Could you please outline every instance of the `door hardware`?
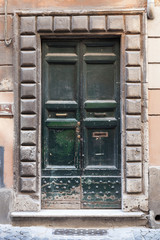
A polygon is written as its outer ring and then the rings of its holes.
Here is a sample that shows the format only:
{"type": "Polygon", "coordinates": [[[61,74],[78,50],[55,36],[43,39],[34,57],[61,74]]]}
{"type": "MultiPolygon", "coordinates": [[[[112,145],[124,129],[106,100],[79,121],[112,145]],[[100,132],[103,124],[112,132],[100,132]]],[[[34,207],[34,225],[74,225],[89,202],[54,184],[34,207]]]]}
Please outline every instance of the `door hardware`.
{"type": "Polygon", "coordinates": [[[105,113],[94,113],[94,116],[97,117],[104,117],[108,115],[105,113]]]}
{"type": "Polygon", "coordinates": [[[56,117],[67,117],[69,115],[66,113],[56,113],[56,117]]]}
{"type": "Polygon", "coordinates": [[[92,137],[98,138],[107,137],[108,137],[108,132],[93,132],[92,137]]]}

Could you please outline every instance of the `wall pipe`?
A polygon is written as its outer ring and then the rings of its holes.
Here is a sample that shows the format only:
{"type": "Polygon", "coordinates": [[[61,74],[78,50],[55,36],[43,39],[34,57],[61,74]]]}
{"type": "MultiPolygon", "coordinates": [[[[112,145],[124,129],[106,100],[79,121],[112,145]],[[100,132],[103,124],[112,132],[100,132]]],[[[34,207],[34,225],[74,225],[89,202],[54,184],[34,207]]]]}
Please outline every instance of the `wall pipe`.
{"type": "Polygon", "coordinates": [[[12,39],[8,39],[7,34],[8,36],[8,25],[7,16],[7,12],[8,0],[5,0],[5,23],[4,30],[5,44],[7,47],[12,43],[12,39]]]}
{"type": "Polygon", "coordinates": [[[148,19],[154,19],[155,16],[154,13],[155,1],[153,0],[147,0],[147,15],[148,19]]]}

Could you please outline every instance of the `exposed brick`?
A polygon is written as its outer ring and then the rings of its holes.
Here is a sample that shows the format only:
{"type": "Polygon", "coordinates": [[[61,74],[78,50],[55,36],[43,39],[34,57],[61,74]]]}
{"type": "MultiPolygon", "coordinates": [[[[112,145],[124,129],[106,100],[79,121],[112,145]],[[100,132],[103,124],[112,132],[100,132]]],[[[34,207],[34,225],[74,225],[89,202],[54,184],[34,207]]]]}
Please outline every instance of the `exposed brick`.
{"type": "Polygon", "coordinates": [[[36,52],[34,51],[21,51],[21,66],[30,66],[28,67],[35,66],[36,64],[36,52]]]}
{"type": "Polygon", "coordinates": [[[37,112],[36,109],[36,100],[32,99],[31,100],[27,99],[29,100],[21,100],[21,113],[36,113],[37,112]]]}
{"type": "Polygon", "coordinates": [[[140,115],[141,111],[141,100],[140,99],[134,100],[135,99],[131,100],[133,99],[127,99],[126,102],[126,112],[130,114],[135,114],[139,113],[140,115]]]}
{"type": "Polygon", "coordinates": [[[53,18],[50,16],[44,16],[40,17],[37,17],[37,31],[39,32],[43,31],[41,32],[52,32],[53,24],[53,18]]]}
{"type": "Polygon", "coordinates": [[[21,68],[21,82],[25,83],[32,82],[36,82],[36,68],[21,68]]]}
{"type": "Polygon", "coordinates": [[[29,130],[36,129],[37,125],[37,119],[36,115],[21,115],[21,129],[23,130],[27,129],[29,130]]]}
{"type": "Polygon", "coordinates": [[[141,161],[142,159],[142,148],[140,147],[126,147],[126,161],[141,161]]]}
{"type": "Polygon", "coordinates": [[[133,82],[140,82],[141,80],[141,68],[139,67],[126,67],[126,81],[133,82]]]}
{"type": "Polygon", "coordinates": [[[86,16],[73,16],[72,19],[72,30],[75,31],[84,31],[84,32],[88,31],[88,17],[86,16]]]}
{"type": "Polygon", "coordinates": [[[12,91],[13,89],[13,67],[11,66],[0,66],[0,91],[12,91]]]}
{"type": "Polygon", "coordinates": [[[24,98],[35,98],[36,96],[36,84],[21,84],[21,97],[24,98]]]}
{"type": "Polygon", "coordinates": [[[28,177],[28,176],[35,177],[36,175],[36,163],[34,162],[21,162],[20,173],[21,176],[28,177]]]}
{"type": "Polygon", "coordinates": [[[35,145],[36,143],[36,131],[21,131],[21,136],[20,134],[21,138],[21,144],[24,145],[28,145],[26,144],[31,145],[35,145]]]}
{"type": "Polygon", "coordinates": [[[20,33],[23,34],[35,34],[35,17],[21,17],[20,33]]]}
{"type": "Polygon", "coordinates": [[[130,15],[126,16],[126,32],[133,33],[140,33],[140,16],[138,15],[131,15],[129,16],[130,15]]]}
{"type": "Polygon", "coordinates": [[[126,176],[129,177],[142,177],[142,164],[140,163],[127,163],[126,166],[126,176]]]}
{"type": "Polygon", "coordinates": [[[136,52],[126,52],[126,65],[129,66],[130,65],[131,66],[135,66],[140,65],[141,61],[140,63],[140,52],[138,51],[136,52]]]}
{"type": "Polygon", "coordinates": [[[142,192],[142,181],[141,177],[140,179],[137,179],[127,178],[126,183],[126,189],[127,193],[138,193],[142,192]]]}
{"type": "Polygon", "coordinates": [[[123,16],[108,16],[107,21],[107,29],[111,31],[116,30],[123,31],[124,29],[124,21],[123,16]]]}
{"type": "Polygon", "coordinates": [[[126,96],[129,97],[134,98],[132,97],[139,98],[141,97],[141,84],[131,83],[127,83],[126,86],[126,96]]]}
{"type": "Polygon", "coordinates": [[[24,50],[35,50],[36,48],[36,37],[34,36],[21,36],[20,40],[21,42],[21,49],[24,50]]]}
{"type": "Polygon", "coordinates": [[[6,47],[4,41],[0,41],[0,65],[6,65],[4,64],[8,65],[6,64],[12,64],[12,45],[11,45],[8,47],[6,47]]]}
{"type": "Polygon", "coordinates": [[[133,145],[131,146],[137,145],[141,145],[141,132],[139,131],[127,131],[126,134],[126,145],[133,145]]]}
{"type": "Polygon", "coordinates": [[[105,16],[91,16],[90,19],[90,30],[93,31],[105,31],[106,29],[106,20],[105,16]]]}
{"type": "MultiPolygon", "coordinates": [[[[10,15],[8,15],[7,18],[7,38],[12,38],[13,36],[13,17],[10,15]]],[[[6,16],[2,15],[0,17],[0,40],[4,40],[4,33],[5,21],[5,17],[6,16]]]]}
{"type": "Polygon", "coordinates": [[[126,38],[126,49],[129,50],[133,50],[131,49],[135,50],[139,50],[140,48],[140,35],[127,35],[126,38]]]}
{"type": "Polygon", "coordinates": [[[34,146],[21,146],[20,151],[20,159],[23,161],[36,161],[36,147],[34,146]]]}
{"type": "Polygon", "coordinates": [[[126,116],[126,129],[132,129],[137,130],[141,129],[141,116],[128,116],[130,115],[126,116]]]}
{"type": "Polygon", "coordinates": [[[36,192],[36,178],[21,178],[21,185],[20,183],[21,189],[20,188],[21,192],[36,192]]]}
{"type": "Polygon", "coordinates": [[[69,32],[70,30],[70,17],[66,16],[64,17],[54,17],[54,31],[57,32],[69,32]]]}

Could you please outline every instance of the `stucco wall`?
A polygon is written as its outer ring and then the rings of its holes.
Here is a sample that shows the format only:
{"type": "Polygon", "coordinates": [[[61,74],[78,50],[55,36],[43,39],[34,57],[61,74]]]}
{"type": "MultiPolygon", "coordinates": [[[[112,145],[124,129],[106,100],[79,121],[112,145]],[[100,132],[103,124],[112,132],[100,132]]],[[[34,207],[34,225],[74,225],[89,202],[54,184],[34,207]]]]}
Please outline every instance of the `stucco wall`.
{"type": "MultiPolygon", "coordinates": [[[[43,10],[45,9],[54,10],[58,9],[64,11],[62,10],[69,9],[71,10],[76,9],[81,10],[85,10],[88,8],[96,10],[97,9],[106,10],[104,9],[120,8],[118,9],[127,8],[141,8],[146,6],[146,0],[127,0],[129,1],[123,0],[116,0],[112,1],[108,0],[98,0],[100,1],[94,0],[66,0],[24,0],[18,1],[20,0],[8,0],[8,8],[9,12],[14,12],[12,11],[21,9],[26,10],[43,10]]],[[[4,10],[4,0],[0,0],[0,11],[3,12],[4,10]]]]}
{"type": "Polygon", "coordinates": [[[160,103],[159,105],[160,99],[160,46],[160,27],[159,29],[160,23],[160,7],[155,7],[155,19],[153,20],[148,20],[148,71],[149,93],[149,153],[150,165],[155,166],[160,166],[160,143],[159,139],[160,127],[160,103]]]}

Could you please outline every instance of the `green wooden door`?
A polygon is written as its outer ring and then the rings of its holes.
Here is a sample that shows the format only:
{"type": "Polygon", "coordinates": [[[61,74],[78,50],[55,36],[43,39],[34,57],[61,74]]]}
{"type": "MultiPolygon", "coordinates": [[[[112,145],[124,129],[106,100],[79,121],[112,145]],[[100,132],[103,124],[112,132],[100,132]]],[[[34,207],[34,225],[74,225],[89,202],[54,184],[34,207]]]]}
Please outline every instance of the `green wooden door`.
{"type": "Polygon", "coordinates": [[[121,184],[120,141],[120,99],[119,66],[119,39],[106,39],[86,40],[82,40],[47,40],[42,42],[42,70],[42,92],[43,94],[42,113],[42,208],[120,208],[121,202],[121,184]]]}

